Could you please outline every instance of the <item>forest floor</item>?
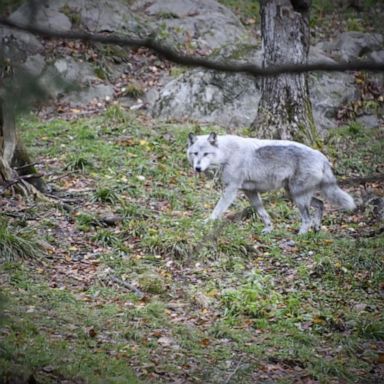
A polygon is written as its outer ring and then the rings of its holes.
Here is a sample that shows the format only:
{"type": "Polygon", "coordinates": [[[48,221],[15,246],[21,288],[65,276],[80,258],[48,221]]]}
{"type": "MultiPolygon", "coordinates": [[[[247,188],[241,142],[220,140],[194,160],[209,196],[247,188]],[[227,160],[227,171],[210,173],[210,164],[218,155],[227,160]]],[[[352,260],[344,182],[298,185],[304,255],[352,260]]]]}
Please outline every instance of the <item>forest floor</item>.
{"type": "Polygon", "coordinates": [[[23,136],[51,189],[49,201],[29,201],[8,194],[0,200],[0,243],[9,244],[8,252],[3,246],[0,269],[2,315],[0,335],[0,382],[7,383],[381,383],[384,376],[384,320],[383,316],[384,252],[383,222],[378,219],[378,207],[368,202],[384,196],[383,182],[347,183],[348,178],[382,173],[384,168],[383,130],[366,130],[357,124],[350,124],[330,134],[323,149],[333,162],[338,179],[360,204],[354,213],[339,212],[328,206],[321,232],[298,236],[299,215],[281,192],[266,195],[265,204],[275,223],[275,229],[270,235],[261,236],[262,224],[255,214],[236,216],[248,206],[245,199],[240,197],[222,222],[208,225],[203,224],[219,197],[219,190],[214,181],[194,174],[186,159],[187,132],[224,132],[217,127],[162,123],[125,111],[117,105],[111,105],[101,115],[73,120],[26,117],[20,121],[23,136]]]}
{"type": "MultiPolygon", "coordinates": [[[[124,111],[119,105],[92,105],[81,110],[58,105],[38,118],[31,115],[20,120],[21,133],[51,191],[49,201],[28,200],[9,194],[0,197],[0,383],[80,383],[233,383],[382,383],[384,375],[384,243],[381,199],[384,195],[383,181],[347,182],[352,178],[384,174],[384,133],[382,129],[366,130],[360,125],[352,123],[331,133],[322,149],[332,161],[339,181],[357,200],[359,207],[354,213],[339,212],[328,205],[321,232],[298,236],[299,215],[282,193],[267,194],[264,199],[276,228],[270,235],[261,236],[262,224],[255,214],[235,215],[247,207],[247,201],[241,196],[221,223],[207,225],[203,223],[219,198],[219,189],[214,181],[194,174],[185,158],[188,132],[224,132],[218,127],[163,123],[124,111]]],[[[371,14],[330,12],[332,1],[315,1],[311,27],[313,42],[346,30],[382,31],[381,18],[371,14]]],[[[146,50],[139,49],[129,54],[139,91],[158,82],[160,70],[169,70],[169,63],[163,63],[146,50]]],[[[253,12],[257,2],[222,0],[241,16],[243,23],[253,28],[259,20],[244,16],[253,12]]],[[[75,42],[61,45],[66,54],[76,54],[91,47],[75,42]]],[[[340,114],[345,117],[359,108],[358,101],[340,114]]],[[[120,94],[126,83],[116,83],[116,94],[120,94]]]]}

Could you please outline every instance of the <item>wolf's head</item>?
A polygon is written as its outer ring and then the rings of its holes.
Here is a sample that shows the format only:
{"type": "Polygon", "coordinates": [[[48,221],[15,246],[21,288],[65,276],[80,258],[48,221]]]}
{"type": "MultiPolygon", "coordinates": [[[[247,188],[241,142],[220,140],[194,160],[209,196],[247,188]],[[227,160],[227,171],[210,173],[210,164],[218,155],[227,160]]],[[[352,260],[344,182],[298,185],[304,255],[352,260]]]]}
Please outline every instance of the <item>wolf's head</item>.
{"type": "Polygon", "coordinates": [[[195,171],[199,172],[203,172],[211,167],[215,167],[219,165],[219,153],[218,142],[216,133],[211,133],[210,135],[196,136],[190,132],[188,139],[189,144],[187,153],[189,162],[193,167],[195,171]]]}

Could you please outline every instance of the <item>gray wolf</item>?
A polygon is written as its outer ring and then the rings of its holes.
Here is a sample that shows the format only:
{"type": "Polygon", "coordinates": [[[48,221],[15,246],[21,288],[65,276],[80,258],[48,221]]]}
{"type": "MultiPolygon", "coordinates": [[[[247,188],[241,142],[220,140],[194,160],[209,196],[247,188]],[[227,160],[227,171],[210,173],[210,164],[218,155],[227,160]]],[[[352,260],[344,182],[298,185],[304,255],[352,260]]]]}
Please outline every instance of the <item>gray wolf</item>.
{"type": "Polygon", "coordinates": [[[298,234],[303,234],[312,228],[316,231],[320,230],[323,213],[323,201],[313,195],[318,192],[333,204],[347,210],[353,210],[356,206],[352,197],[347,193],[338,187],[337,182],[327,158],[320,152],[300,143],[286,140],[263,140],[252,138],[245,138],[233,135],[224,135],[220,136],[215,133],[207,135],[196,136],[190,133],[188,137],[189,144],[187,152],[188,160],[196,172],[203,172],[216,169],[223,184],[223,194],[211,214],[209,220],[218,220],[234,201],[239,191],[243,191],[264,223],[263,233],[268,233],[274,228],[269,215],[264,208],[260,194],[266,192],[284,188],[300,212],[301,218],[301,225],[298,234]],[[311,207],[315,209],[312,216],[310,211],[311,207]]]}

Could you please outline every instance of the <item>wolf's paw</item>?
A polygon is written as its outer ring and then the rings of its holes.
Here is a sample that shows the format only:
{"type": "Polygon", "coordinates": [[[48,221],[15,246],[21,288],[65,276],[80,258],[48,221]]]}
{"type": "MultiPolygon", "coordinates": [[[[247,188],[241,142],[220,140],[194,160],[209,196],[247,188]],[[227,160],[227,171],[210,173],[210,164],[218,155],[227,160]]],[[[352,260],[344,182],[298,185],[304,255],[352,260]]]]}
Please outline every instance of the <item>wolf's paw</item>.
{"type": "Polygon", "coordinates": [[[267,226],[261,231],[261,235],[262,233],[263,235],[271,233],[272,229],[273,231],[273,226],[267,226]]]}

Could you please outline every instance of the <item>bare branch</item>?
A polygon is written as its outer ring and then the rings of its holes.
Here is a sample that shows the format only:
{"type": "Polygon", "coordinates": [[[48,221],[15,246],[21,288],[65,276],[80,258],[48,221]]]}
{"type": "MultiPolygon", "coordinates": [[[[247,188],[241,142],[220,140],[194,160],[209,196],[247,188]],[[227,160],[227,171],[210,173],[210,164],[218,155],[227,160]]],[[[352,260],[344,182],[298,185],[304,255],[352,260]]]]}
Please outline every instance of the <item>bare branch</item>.
{"type": "Polygon", "coordinates": [[[322,62],[306,64],[290,64],[271,66],[267,68],[262,68],[256,65],[248,63],[228,62],[220,62],[207,59],[200,57],[180,54],[172,48],[161,43],[152,36],[143,39],[109,34],[94,33],[71,31],[66,32],[56,31],[29,24],[19,24],[2,17],[0,17],[0,24],[12,28],[31,33],[46,38],[72,40],[79,40],[87,42],[97,42],[105,44],[112,44],[121,46],[138,47],[144,47],[150,49],[159,55],[177,64],[194,67],[202,67],[228,73],[244,73],[255,76],[274,76],[286,73],[304,73],[318,71],[338,72],[339,71],[361,71],[359,70],[379,72],[384,71],[384,63],[357,60],[349,62],[337,63],[322,62]]]}

